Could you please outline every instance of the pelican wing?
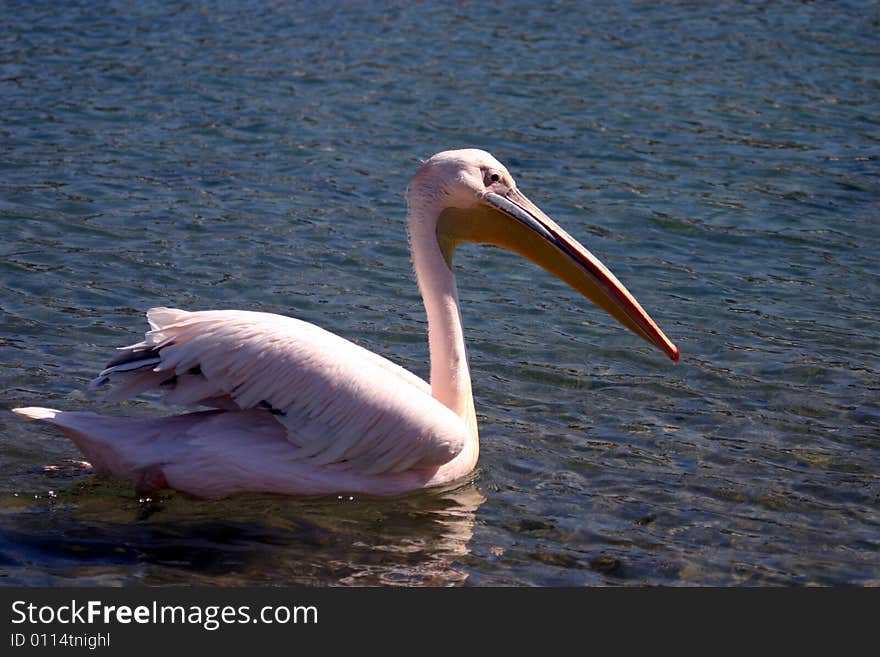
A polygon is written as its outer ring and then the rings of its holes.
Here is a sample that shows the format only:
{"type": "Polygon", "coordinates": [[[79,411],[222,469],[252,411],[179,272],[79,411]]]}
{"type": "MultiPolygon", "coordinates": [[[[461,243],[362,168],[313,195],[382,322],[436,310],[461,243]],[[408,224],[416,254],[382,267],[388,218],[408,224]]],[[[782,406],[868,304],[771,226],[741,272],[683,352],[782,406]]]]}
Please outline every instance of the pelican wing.
{"type": "Polygon", "coordinates": [[[293,459],[309,459],[316,464],[370,475],[439,466],[450,461],[463,448],[468,432],[462,419],[431,396],[428,384],[408,371],[363,348],[307,322],[268,313],[225,310],[196,312],[157,307],[147,313],[151,328],[143,342],[124,348],[92,384],[97,387],[111,380],[117,385],[107,397],[117,401],[153,388],[166,391],[165,402],[182,405],[211,405],[232,411],[256,408],[269,412],[285,427],[293,459]]]}

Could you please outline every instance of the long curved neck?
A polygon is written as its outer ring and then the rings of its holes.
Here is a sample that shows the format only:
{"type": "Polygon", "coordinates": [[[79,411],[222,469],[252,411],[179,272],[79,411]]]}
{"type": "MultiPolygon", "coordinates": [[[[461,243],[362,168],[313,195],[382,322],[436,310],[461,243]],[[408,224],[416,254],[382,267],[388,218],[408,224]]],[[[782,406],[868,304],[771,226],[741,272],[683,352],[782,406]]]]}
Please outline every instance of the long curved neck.
{"type": "Polygon", "coordinates": [[[411,206],[409,210],[410,238],[415,273],[426,310],[429,330],[429,343],[431,370],[430,381],[432,396],[463,418],[476,439],[478,433],[456,281],[444,258],[437,240],[436,229],[438,212],[429,206],[411,206]]]}

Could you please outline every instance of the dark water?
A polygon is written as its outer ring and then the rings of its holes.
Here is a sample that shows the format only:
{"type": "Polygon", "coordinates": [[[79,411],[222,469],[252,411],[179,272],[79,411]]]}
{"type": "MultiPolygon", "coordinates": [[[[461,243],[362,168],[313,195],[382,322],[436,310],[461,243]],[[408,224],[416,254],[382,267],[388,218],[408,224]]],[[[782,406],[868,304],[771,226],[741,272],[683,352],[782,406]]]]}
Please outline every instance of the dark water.
{"type": "MultiPolygon", "coordinates": [[[[451,147],[484,147],[508,165],[524,191],[614,269],[684,352],[675,366],[546,274],[500,250],[471,247],[459,251],[459,280],[483,444],[478,473],[458,488],[396,499],[244,497],[209,503],[170,493],[140,501],[129,486],[93,477],[70,461],[78,454],[62,436],[0,410],[0,584],[458,584],[485,585],[684,584],[880,584],[880,407],[878,403],[880,267],[880,9],[876,3],[570,3],[549,9],[527,2],[339,6],[329,3],[242,3],[0,3],[0,305],[0,404],[98,409],[82,390],[115,346],[137,341],[148,306],[258,309],[290,314],[321,324],[427,376],[425,323],[406,248],[402,191],[421,158],[451,147]]],[[[148,398],[107,410],[136,416],[162,411],[148,398]]]]}

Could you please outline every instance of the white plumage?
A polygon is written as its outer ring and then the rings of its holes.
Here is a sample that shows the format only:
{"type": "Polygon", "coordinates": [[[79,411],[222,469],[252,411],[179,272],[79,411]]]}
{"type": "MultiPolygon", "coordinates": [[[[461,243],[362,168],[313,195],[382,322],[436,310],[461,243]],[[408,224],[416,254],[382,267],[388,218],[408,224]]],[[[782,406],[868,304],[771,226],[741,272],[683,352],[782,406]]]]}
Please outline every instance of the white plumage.
{"type": "Polygon", "coordinates": [[[158,357],[145,358],[146,368],[132,372],[130,363],[106,369],[96,381],[121,379],[119,389],[109,395],[118,401],[149,388],[168,388],[165,399],[167,403],[189,406],[207,405],[236,410],[267,409],[284,428],[291,447],[290,457],[370,475],[401,471],[414,467],[439,466],[451,460],[463,447],[466,431],[461,419],[430,396],[430,387],[423,380],[378,355],[307,322],[274,314],[231,310],[194,312],[158,307],[147,314],[152,329],[144,341],[128,348],[128,352],[158,353],[158,357]]]}

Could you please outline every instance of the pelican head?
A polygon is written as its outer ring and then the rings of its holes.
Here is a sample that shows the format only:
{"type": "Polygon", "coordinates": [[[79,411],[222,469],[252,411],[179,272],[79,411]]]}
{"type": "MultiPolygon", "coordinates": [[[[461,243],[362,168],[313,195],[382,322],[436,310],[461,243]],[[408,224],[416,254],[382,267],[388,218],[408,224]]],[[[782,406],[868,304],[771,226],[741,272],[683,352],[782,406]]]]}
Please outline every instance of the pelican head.
{"type": "Polygon", "coordinates": [[[435,239],[445,265],[451,273],[454,249],[463,242],[488,243],[508,249],[534,262],[571,286],[630,330],[662,351],[674,361],[679,360],[679,350],[666,336],[633,296],[605,265],[519,191],[509,171],[489,153],[476,149],[462,149],[438,153],[425,162],[413,179],[408,190],[411,236],[414,242],[435,239]]]}

